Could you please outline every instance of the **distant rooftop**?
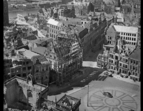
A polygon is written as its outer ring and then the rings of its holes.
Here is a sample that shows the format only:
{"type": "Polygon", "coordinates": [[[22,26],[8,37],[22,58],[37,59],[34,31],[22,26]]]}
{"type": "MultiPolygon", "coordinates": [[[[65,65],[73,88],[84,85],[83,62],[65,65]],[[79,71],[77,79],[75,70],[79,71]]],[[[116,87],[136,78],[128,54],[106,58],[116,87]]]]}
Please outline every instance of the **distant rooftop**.
{"type": "Polygon", "coordinates": [[[32,48],[32,51],[42,55],[44,55],[44,54],[47,49],[48,48],[42,47],[35,47],[37,48],[32,48]]]}
{"type": "Polygon", "coordinates": [[[31,35],[26,37],[23,39],[32,40],[36,40],[38,38],[34,35],[31,35]]]}
{"type": "Polygon", "coordinates": [[[51,18],[49,19],[48,19],[47,23],[53,25],[57,26],[61,24],[60,22],[55,20],[51,18]]]}
{"type": "Polygon", "coordinates": [[[130,56],[129,54],[129,58],[130,58],[140,61],[141,59],[141,50],[138,46],[133,52],[130,56]]]}
{"type": "MultiPolygon", "coordinates": [[[[16,80],[17,82],[21,84],[22,83],[23,84],[27,84],[27,80],[21,77],[15,76],[10,79],[4,82],[5,85],[7,85],[11,82],[16,80]]],[[[34,86],[32,86],[39,90],[43,90],[42,91],[47,87],[44,85],[39,83],[35,83],[37,84],[34,84],[34,86]]]]}
{"type": "Polygon", "coordinates": [[[77,103],[80,103],[80,100],[76,98],[72,97],[68,95],[64,95],[57,103],[59,105],[65,107],[69,109],[71,109],[79,104],[77,103]]]}
{"type": "Polygon", "coordinates": [[[37,56],[38,56],[40,55],[29,50],[23,48],[19,50],[18,51],[18,52],[22,52],[24,56],[28,58],[28,59],[32,59],[32,57],[37,56]]]}
{"type": "Polygon", "coordinates": [[[130,33],[138,33],[138,28],[137,27],[123,26],[117,25],[113,25],[113,26],[117,32],[121,32],[130,33]]]}

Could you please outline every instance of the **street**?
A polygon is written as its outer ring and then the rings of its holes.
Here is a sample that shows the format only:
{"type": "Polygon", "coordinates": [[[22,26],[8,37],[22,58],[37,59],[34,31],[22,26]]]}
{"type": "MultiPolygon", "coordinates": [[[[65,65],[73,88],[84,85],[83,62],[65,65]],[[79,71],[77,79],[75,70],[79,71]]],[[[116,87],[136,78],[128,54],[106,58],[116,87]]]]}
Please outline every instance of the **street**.
{"type": "Polygon", "coordinates": [[[83,75],[79,76],[79,77],[72,80],[68,83],[63,84],[65,85],[59,86],[54,86],[56,85],[49,86],[49,95],[54,96],[52,95],[57,95],[62,93],[66,93],[68,91],[72,90],[76,87],[80,87],[81,88],[85,86],[90,82],[94,80],[98,79],[98,77],[103,71],[103,69],[92,68],[88,67],[89,68],[83,68],[84,71],[83,75]],[[94,72],[96,73],[93,73],[94,72]]]}
{"type": "Polygon", "coordinates": [[[106,23],[101,24],[98,28],[97,26],[97,29],[94,30],[85,36],[84,38],[83,47],[84,45],[83,50],[84,50],[83,53],[83,60],[95,60],[98,54],[100,53],[101,49],[98,48],[103,44],[101,42],[103,41],[104,37],[103,38],[104,31],[106,27],[106,23]],[[97,49],[95,53],[92,53],[92,49],[93,49],[96,48],[97,49]],[[94,42],[96,39],[98,42],[99,43],[95,43],[95,44],[91,42],[94,42]],[[99,42],[98,40],[99,38],[99,42]],[[98,45],[99,44],[101,45],[98,45]]]}

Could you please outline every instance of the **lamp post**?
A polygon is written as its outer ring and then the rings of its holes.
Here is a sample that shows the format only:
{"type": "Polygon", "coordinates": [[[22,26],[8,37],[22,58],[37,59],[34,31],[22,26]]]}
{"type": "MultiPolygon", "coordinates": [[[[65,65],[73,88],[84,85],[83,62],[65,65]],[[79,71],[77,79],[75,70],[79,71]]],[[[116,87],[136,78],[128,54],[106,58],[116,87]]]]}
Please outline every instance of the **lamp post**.
{"type": "Polygon", "coordinates": [[[88,84],[87,95],[87,107],[89,107],[89,103],[88,105],[89,99],[89,82],[88,84]]]}

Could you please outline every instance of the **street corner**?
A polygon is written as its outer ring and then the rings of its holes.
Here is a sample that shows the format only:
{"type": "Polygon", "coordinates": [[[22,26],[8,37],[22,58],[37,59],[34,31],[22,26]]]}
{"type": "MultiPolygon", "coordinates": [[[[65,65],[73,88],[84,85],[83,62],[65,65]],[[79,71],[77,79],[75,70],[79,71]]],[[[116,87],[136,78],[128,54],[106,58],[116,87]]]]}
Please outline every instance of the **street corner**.
{"type": "Polygon", "coordinates": [[[133,99],[135,98],[130,95],[130,94],[125,92],[121,90],[115,89],[110,89],[112,88],[108,89],[101,89],[95,90],[93,93],[93,91],[85,96],[84,99],[84,104],[87,110],[88,111],[140,111],[140,106],[137,101],[137,100],[133,99]]]}

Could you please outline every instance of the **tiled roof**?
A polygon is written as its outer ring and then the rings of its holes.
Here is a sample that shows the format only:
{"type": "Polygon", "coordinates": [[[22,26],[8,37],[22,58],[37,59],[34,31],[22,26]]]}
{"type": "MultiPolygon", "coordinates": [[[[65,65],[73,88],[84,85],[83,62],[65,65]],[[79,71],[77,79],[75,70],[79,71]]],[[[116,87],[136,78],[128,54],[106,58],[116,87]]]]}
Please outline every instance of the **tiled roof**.
{"type": "Polygon", "coordinates": [[[129,54],[129,58],[130,58],[140,61],[141,59],[141,50],[138,46],[133,52],[130,56],[129,54]]]}

